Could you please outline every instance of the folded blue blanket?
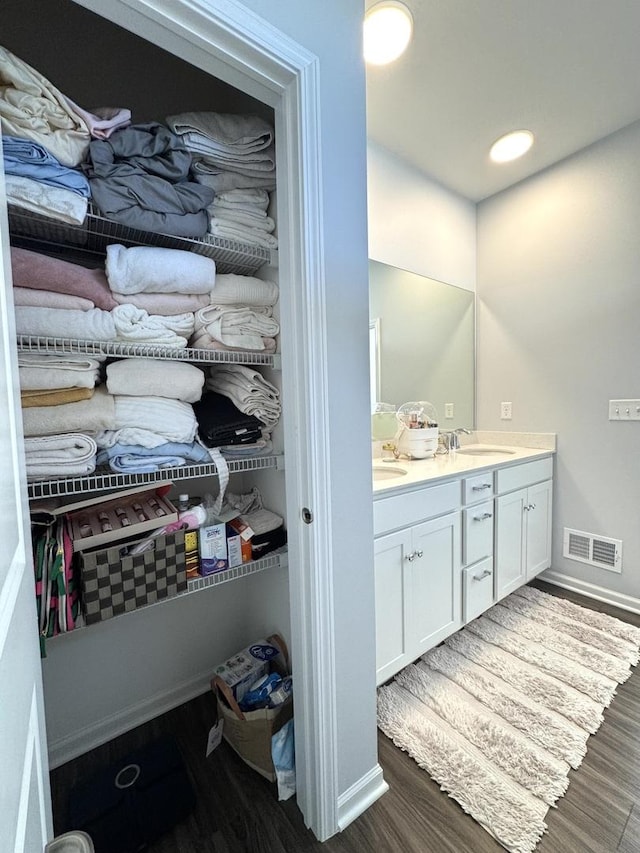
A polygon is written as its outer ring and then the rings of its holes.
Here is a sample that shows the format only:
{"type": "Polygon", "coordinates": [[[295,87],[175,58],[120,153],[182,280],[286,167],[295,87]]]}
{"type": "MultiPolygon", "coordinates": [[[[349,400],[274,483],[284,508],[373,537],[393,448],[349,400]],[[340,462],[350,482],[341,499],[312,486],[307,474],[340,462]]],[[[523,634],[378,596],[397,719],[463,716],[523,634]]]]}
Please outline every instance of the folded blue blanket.
{"type": "Polygon", "coordinates": [[[116,444],[108,448],[101,449],[98,454],[96,460],[97,465],[108,465],[114,473],[152,473],[167,468],[178,467],[189,464],[210,463],[212,460],[208,450],[197,442],[187,443],[169,442],[158,446],[150,448],[134,445],[116,444]]]}
{"type": "Polygon", "coordinates": [[[4,136],[2,143],[5,173],[32,179],[44,184],[73,191],[86,198],[90,198],[90,187],[89,182],[82,172],[64,166],[43,146],[31,140],[10,136],[4,136]]]}

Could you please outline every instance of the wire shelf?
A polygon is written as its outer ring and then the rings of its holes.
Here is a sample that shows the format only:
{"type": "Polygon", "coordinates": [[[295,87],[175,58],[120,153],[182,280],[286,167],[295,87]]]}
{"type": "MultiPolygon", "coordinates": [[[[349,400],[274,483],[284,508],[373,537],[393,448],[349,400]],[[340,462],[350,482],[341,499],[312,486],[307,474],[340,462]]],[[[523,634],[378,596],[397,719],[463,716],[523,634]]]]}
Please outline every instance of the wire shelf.
{"type": "MultiPolygon", "coordinates": [[[[92,475],[82,477],[53,479],[42,481],[33,481],[28,483],[28,499],[36,499],[56,497],[86,492],[97,492],[137,486],[150,485],[169,480],[173,481],[218,475],[217,466],[213,463],[180,466],[172,468],[165,468],[160,471],[143,474],[116,474],[107,469],[103,471],[99,470],[92,475]]],[[[274,468],[282,468],[284,457],[280,454],[239,460],[227,460],[229,473],[237,473],[274,468]]]]}
{"type": "Polygon", "coordinates": [[[287,553],[286,548],[268,555],[260,560],[254,561],[205,577],[200,577],[188,580],[187,591],[179,594],[184,595],[200,591],[207,588],[255,574],[264,570],[288,566],[287,553]]]}
{"type": "Polygon", "coordinates": [[[243,352],[189,348],[164,347],[159,344],[132,344],[121,342],[106,342],[37,336],[19,335],[17,339],[18,350],[46,354],[84,353],[112,357],[139,357],[205,363],[236,363],[246,365],[261,365],[278,368],[280,361],[280,354],[267,354],[253,351],[243,352]]]}
{"type": "Polygon", "coordinates": [[[187,250],[212,258],[216,263],[217,273],[251,274],[266,264],[277,267],[277,251],[207,235],[201,238],[190,238],[140,230],[117,223],[101,216],[90,202],[87,217],[82,225],[68,224],[9,205],[8,210],[10,233],[22,238],[22,243],[33,241],[59,247],[66,250],[72,247],[78,257],[85,256],[85,260],[94,260],[99,255],[103,261],[107,246],[111,243],[118,243],[128,247],[144,245],[187,250]]]}

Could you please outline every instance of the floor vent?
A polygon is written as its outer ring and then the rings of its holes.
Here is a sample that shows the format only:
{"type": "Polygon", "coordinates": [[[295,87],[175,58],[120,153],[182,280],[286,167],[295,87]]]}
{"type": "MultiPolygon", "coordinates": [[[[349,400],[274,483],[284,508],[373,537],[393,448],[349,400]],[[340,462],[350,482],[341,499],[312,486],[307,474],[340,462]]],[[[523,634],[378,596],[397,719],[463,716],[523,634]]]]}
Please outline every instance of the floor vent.
{"type": "Polygon", "coordinates": [[[622,569],[622,541],[566,528],[564,528],[563,557],[585,563],[614,572],[621,573],[622,569]]]}

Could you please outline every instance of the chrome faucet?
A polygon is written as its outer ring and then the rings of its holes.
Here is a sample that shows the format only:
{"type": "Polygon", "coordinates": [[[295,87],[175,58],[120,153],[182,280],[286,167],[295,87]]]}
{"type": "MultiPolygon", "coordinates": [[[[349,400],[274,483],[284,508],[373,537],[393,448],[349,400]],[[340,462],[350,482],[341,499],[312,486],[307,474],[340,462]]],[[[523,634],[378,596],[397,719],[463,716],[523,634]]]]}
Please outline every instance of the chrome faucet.
{"type": "Polygon", "coordinates": [[[471,430],[463,427],[443,432],[442,434],[447,440],[446,447],[447,451],[456,450],[460,448],[459,436],[461,432],[470,436],[471,430]]]}

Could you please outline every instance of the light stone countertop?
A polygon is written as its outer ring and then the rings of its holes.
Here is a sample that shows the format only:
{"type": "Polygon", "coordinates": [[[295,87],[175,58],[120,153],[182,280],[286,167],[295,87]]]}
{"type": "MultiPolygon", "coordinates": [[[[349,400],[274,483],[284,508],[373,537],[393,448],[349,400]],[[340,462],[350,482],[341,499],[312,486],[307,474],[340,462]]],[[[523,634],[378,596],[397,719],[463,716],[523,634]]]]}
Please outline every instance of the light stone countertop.
{"type": "Polygon", "coordinates": [[[405,475],[377,481],[373,481],[373,499],[409,490],[421,485],[433,485],[437,482],[470,474],[476,474],[488,469],[502,468],[523,462],[551,456],[556,452],[556,434],[513,433],[485,432],[478,431],[469,436],[461,435],[461,448],[477,446],[490,446],[500,449],[512,451],[508,454],[467,455],[456,451],[420,460],[409,460],[405,458],[393,459],[387,462],[380,457],[373,458],[373,469],[387,469],[398,468],[407,471],[405,475]]]}

